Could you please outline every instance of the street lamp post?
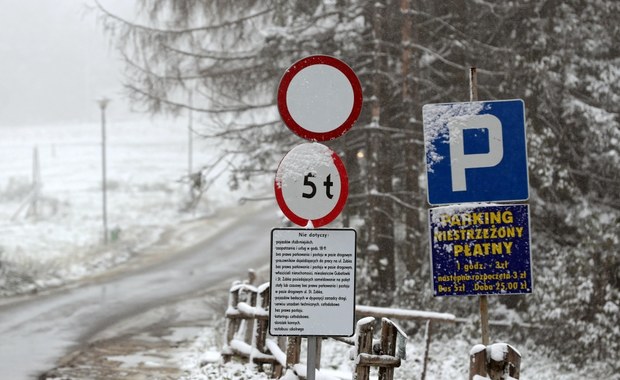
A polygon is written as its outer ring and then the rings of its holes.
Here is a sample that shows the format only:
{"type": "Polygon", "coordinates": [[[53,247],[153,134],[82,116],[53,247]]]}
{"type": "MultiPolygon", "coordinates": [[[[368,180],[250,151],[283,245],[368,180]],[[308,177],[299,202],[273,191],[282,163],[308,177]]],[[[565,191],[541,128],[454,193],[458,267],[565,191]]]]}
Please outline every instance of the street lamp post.
{"type": "Polygon", "coordinates": [[[192,172],[193,160],[193,114],[192,110],[193,104],[193,95],[191,91],[189,93],[189,98],[188,121],[188,176],[191,176],[192,172]]]}
{"type": "Polygon", "coordinates": [[[101,141],[102,147],[101,151],[102,163],[102,204],[103,226],[103,230],[104,244],[108,243],[107,211],[107,194],[106,171],[106,124],[105,111],[108,104],[110,100],[106,98],[102,98],[97,101],[101,110],[101,141]]]}

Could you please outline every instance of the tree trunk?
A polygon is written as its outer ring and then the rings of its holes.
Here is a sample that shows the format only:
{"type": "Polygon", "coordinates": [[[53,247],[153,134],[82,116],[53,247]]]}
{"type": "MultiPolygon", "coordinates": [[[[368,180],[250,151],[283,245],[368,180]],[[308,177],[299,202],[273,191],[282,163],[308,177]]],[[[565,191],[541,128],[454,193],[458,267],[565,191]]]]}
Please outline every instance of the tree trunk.
{"type": "Polygon", "coordinates": [[[394,231],[392,217],[393,212],[392,201],[382,195],[392,194],[392,167],[393,163],[390,157],[392,150],[390,138],[378,128],[382,126],[382,103],[387,97],[385,80],[383,74],[387,69],[387,62],[382,45],[386,5],[379,1],[374,3],[373,16],[373,35],[375,43],[373,88],[371,111],[371,123],[368,135],[369,185],[369,218],[368,222],[369,238],[368,257],[372,284],[371,295],[374,301],[386,305],[391,304],[395,282],[394,259],[394,231]]]}
{"type": "MultiPolygon", "coordinates": [[[[404,201],[411,206],[422,208],[423,204],[423,198],[419,184],[419,177],[424,163],[421,158],[423,150],[422,126],[419,117],[421,113],[417,84],[412,78],[412,74],[418,72],[418,61],[413,59],[412,43],[417,40],[416,27],[413,22],[413,14],[411,14],[411,0],[401,0],[401,11],[403,15],[403,23],[401,31],[402,51],[401,64],[403,112],[401,122],[401,127],[404,131],[405,143],[403,150],[405,157],[404,189],[405,193],[404,201]]],[[[425,256],[422,251],[422,233],[423,229],[420,220],[419,210],[414,208],[406,208],[404,212],[405,216],[405,240],[402,245],[401,252],[401,257],[410,275],[418,274],[425,256]]]]}

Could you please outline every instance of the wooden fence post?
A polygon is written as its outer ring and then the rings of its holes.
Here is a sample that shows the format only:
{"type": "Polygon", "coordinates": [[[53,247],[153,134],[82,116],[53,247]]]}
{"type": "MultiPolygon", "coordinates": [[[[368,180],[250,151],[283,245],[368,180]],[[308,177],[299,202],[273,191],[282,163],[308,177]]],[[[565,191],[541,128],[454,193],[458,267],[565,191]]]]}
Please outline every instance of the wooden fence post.
{"type": "MultiPolygon", "coordinates": [[[[378,355],[388,355],[393,357],[396,356],[396,343],[397,333],[396,328],[392,321],[386,318],[382,318],[380,347],[382,348],[378,355]]],[[[379,367],[379,380],[392,380],[394,375],[394,367],[379,367]]]]}
{"type": "MultiPolygon", "coordinates": [[[[255,322],[253,318],[245,318],[243,321],[244,324],[245,322],[244,342],[251,344],[252,342],[254,327],[255,322]]],[[[249,306],[254,307],[257,305],[257,293],[256,288],[244,288],[245,301],[249,306]]]]}
{"type": "Polygon", "coordinates": [[[271,378],[279,378],[282,374],[282,366],[272,354],[270,354],[267,344],[268,322],[268,313],[270,301],[270,288],[268,283],[266,283],[257,288],[257,297],[255,309],[254,337],[252,343],[253,348],[260,353],[252,358],[253,362],[258,365],[260,371],[264,370],[262,365],[267,363],[271,365],[271,378]]]}
{"type": "MultiPolygon", "coordinates": [[[[252,342],[254,327],[254,319],[245,319],[246,328],[245,333],[245,341],[250,343],[252,342]]],[[[246,283],[253,286],[257,278],[255,270],[249,268],[248,273],[248,279],[246,283]]],[[[246,295],[246,303],[251,306],[257,306],[257,292],[251,292],[249,299],[246,295]]]]}
{"type": "MultiPolygon", "coordinates": [[[[375,318],[373,317],[365,317],[358,321],[356,328],[357,346],[358,350],[357,355],[357,360],[358,362],[361,354],[372,354],[373,337],[375,318]]],[[[370,367],[356,363],[355,375],[354,380],[369,380],[370,367]]]]}
{"type": "Polygon", "coordinates": [[[520,368],[521,356],[519,352],[511,346],[505,343],[497,343],[489,346],[477,345],[472,348],[470,352],[470,369],[469,380],[477,380],[479,377],[488,378],[492,380],[506,380],[519,379],[520,373],[520,368]]]}
{"type": "Polygon", "coordinates": [[[301,343],[301,337],[297,336],[288,336],[288,342],[286,352],[286,368],[293,368],[294,365],[299,363],[300,359],[301,343]]]}
{"type": "MultiPolygon", "coordinates": [[[[231,318],[227,315],[225,333],[226,331],[226,347],[233,340],[239,326],[240,320],[235,318],[231,318]]],[[[230,289],[227,314],[235,309],[236,312],[239,299],[240,281],[235,281],[230,289]]],[[[224,362],[229,362],[231,355],[227,351],[223,356],[224,362]]]]}
{"type": "Polygon", "coordinates": [[[375,322],[374,317],[367,317],[358,321],[356,333],[358,351],[356,361],[356,371],[354,379],[359,380],[369,380],[370,366],[379,367],[379,380],[393,380],[394,368],[401,366],[401,356],[405,357],[405,349],[404,347],[406,336],[392,321],[386,318],[382,319],[380,343],[375,347],[373,347],[373,331],[375,322]],[[397,349],[399,356],[396,356],[397,349]]]}
{"type": "MultiPolygon", "coordinates": [[[[262,353],[266,353],[266,338],[268,327],[268,318],[258,318],[258,315],[256,319],[255,330],[255,346],[258,351],[262,353]]],[[[258,299],[256,304],[259,309],[267,313],[269,309],[270,295],[270,290],[269,286],[265,286],[265,287],[259,290],[258,299]]]]}

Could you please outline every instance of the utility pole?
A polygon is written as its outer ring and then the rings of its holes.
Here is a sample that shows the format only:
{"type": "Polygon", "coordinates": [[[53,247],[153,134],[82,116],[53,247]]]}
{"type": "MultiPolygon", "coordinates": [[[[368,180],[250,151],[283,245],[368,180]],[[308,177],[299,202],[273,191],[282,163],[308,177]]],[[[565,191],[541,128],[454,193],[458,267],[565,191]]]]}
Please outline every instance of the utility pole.
{"type": "Polygon", "coordinates": [[[38,147],[35,146],[33,150],[33,160],[32,183],[32,196],[31,205],[28,213],[36,217],[38,214],[38,201],[40,196],[41,184],[41,179],[39,159],[38,147]]]}
{"type": "Polygon", "coordinates": [[[106,156],[106,124],[105,111],[110,99],[104,97],[97,101],[101,110],[101,140],[102,174],[102,206],[103,226],[103,230],[104,244],[108,243],[107,209],[107,201],[106,156]]]}

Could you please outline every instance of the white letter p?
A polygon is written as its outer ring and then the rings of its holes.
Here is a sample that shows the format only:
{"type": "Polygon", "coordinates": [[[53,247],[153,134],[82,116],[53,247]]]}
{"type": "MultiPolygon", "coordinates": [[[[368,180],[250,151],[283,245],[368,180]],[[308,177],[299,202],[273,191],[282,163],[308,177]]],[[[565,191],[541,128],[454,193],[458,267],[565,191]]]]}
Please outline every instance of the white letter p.
{"type": "Polygon", "coordinates": [[[467,191],[465,170],[472,168],[493,167],[500,163],[503,157],[503,149],[502,128],[500,120],[495,116],[487,114],[456,118],[448,122],[449,134],[450,159],[452,183],[452,191],[467,191]],[[464,154],[464,144],[463,131],[467,129],[488,129],[489,149],[488,153],[468,154],[464,154]]]}

